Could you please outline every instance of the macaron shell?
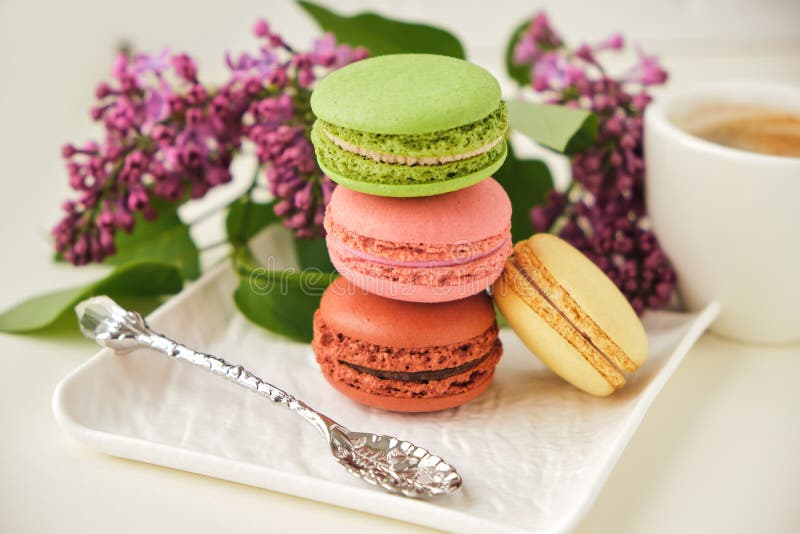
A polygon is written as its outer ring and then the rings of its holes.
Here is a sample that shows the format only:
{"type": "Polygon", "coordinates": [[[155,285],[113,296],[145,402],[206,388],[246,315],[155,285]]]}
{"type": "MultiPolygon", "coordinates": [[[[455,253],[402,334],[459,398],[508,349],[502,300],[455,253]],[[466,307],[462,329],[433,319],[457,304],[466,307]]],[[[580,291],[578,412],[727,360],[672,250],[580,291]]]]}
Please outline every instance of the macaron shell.
{"type": "Polygon", "coordinates": [[[487,387],[502,352],[491,298],[485,292],[456,302],[440,304],[408,303],[384,298],[362,291],[346,279],[339,277],[326,290],[314,318],[314,335],[312,347],[323,375],[338,390],[357,401],[382,409],[407,412],[433,411],[454,407],[472,399],[487,387]],[[426,373],[425,378],[404,373],[426,373]],[[388,371],[399,374],[381,374],[377,371],[388,371]]]}
{"type": "Polygon", "coordinates": [[[464,284],[441,287],[396,282],[388,279],[371,276],[358,271],[339,261],[335,255],[331,255],[331,260],[338,272],[357,286],[368,292],[395,300],[413,303],[442,303],[460,300],[475,294],[479,294],[491,285],[499,276],[502,268],[483,277],[474,279],[464,284]]]}
{"type": "Polygon", "coordinates": [[[605,333],[561,285],[529,247],[527,240],[515,244],[513,260],[509,261],[504,273],[510,286],[515,289],[517,295],[550,324],[560,335],[566,339],[617,389],[625,384],[624,372],[634,372],[639,365],[631,359],[627,355],[612,338],[605,333]]]}
{"type": "Polygon", "coordinates": [[[324,293],[320,305],[320,313],[323,319],[332,329],[366,342],[393,347],[423,347],[456,343],[482,334],[496,321],[491,299],[486,293],[480,293],[458,302],[435,305],[389,299],[365,291],[352,284],[344,276],[335,280],[324,293]]]}
{"type": "Polygon", "coordinates": [[[311,97],[311,107],[317,116],[330,123],[360,131],[389,134],[418,134],[448,129],[480,120],[496,109],[500,102],[501,92],[497,80],[485,69],[463,60],[439,55],[425,54],[395,54],[375,57],[356,62],[335,71],[319,81],[311,97]]]}
{"type": "MultiPolygon", "coordinates": [[[[507,146],[504,140],[502,154],[486,166],[476,171],[451,178],[444,178],[438,181],[422,183],[416,183],[412,181],[397,184],[366,181],[344,175],[335,171],[325,164],[324,159],[318,158],[318,164],[325,175],[335,182],[349,189],[363,193],[387,197],[425,197],[439,195],[463,189],[480,182],[498,170],[503,164],[507,156],[507,146]]],[[[397,165],[399,174],[403,171],[402,165],[397,165]]]]}
{"type": "Polygon", "coordinates": [[[511,215],[511,202],[502,186],[492,178],[483,177],[480,182],[468,188],[434,197],[408,198],[389,198],[361,193],[345,188],[335,188],[326,214],[334,223],[363,236],[388,241],[410,243],[447,244],[479,241],[505,232],[509,226],[511,215]]]}
{"type": "Polygon", "coordinates": [[[575,348],[553,329],[520,298],[515,293],[502,276],[495,284],[493,290],[494,300],[504,317],[526,346],[549,368],[575,387],[595,396],[607,396],[616,390],[608,382],[575,348]]]}
{"type": "Polygon", "coordinates": [[[516,253],[514,258],[509,261],[502,275],[505,281],[515,294],[522,301],[553,330],[576,350],[614,388],[618,389],[624,386],[626,382],[625,376],[610,360],[604,352],[600,350],[589,334],[584,330],[576,328],[579,323],[567,318],[558,300],[551,297],[547,298],[542,293],[552,295],[563,291],[555,287],[551,288],[530,283],[528,272],[522,268],[519,262],[519,257],[516,253]]]}
{"type": "Polygon", "coordinates": [[[647,338],[642,323],[624,296],[608,277],[590,260],[567,242],[553,235],[541,233],[535,235],[528,240],[528,245],[546,268],[575,301],[592,319],[637,365],[641,365],[647,358],[648,350],[647,338]]]}
{"type": "Polygon", "coordinates": [[[342,382],[332,379],[327,373],[323,373],[327,381],[338,391],[355,401],[365,405],[384,410],[397,412],[412,413],[434,412],[456,407],[466,403],[476,398],[488,388],[492,381],[494,372],[492,371],[479,382],[475,384],[473,388],[463,393],[446,397],[422,398],[403,398],[372,394],[356,389],[342,382]]]}

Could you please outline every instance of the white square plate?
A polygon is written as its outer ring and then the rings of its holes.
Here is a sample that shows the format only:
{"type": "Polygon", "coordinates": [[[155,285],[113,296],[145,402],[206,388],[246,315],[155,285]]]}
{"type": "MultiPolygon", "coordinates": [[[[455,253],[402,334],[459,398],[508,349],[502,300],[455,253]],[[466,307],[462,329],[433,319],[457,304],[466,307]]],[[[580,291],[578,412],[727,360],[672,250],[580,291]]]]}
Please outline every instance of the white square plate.
{"type": "Polygon", "coordinates": [[[387,413],[355,404],[332,389],[320,374],[308,345],[283,340],[251,324],[235,311],[231,295],[236,283],[236,277],[224,266],[213,270],[150,316],[150,326],[192,347],[243,364],[259,376],[283,388],[352,429],[394,435],[427,448],[456,466],[465,480],[459,494],[423,501],[387,494],[350,476],[331,459],[328,447],[313,428],[286,410],[278,409],[267,400],[190,365],[142,350],[121,356],[104,349],[64,379],[54,392],[54,415],[65,430],[90,447],[114,455],[265,488],[450,531],[467,532],[563,532],[570,528],[586,513],[651,403],[699,336],[716,316],[716,304],[697,314],[649,313],[644,320],[650,344],[650,357],[625,388],[609,398],[594,398],[567,385],[531,356],[510,329],[501,331],[505,351],[491,386],[482,396],[462,407],[434,414],[403,415],[387,413]]]}

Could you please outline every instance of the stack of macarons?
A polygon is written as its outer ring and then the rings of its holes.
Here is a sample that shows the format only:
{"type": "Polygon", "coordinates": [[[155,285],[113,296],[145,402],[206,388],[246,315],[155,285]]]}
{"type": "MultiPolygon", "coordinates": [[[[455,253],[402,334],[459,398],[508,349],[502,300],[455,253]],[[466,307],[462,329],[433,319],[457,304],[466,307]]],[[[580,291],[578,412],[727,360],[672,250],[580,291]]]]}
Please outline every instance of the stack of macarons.
{"type": "Polygon", "coordinates": [[[489,176],[502,165],[506,155],[507,114],[498,83],[486,70],[465,61],[437,55],[405,54],[376,57],[351,64],[322,79],[312,95],[311,106],[317,118],[312,133],[318,164],[338,185],[329,202],[324,222],[329,255],[341,276],[326,291],[314,319],[313,349],[325,377],[335,388],[356,401],[379,408],[405,412],[433,411],[459,406],[487,389],[502,351],[491,298],[485,291],[500,275],[512,251],[510,228],[511,204],[503,188],[489,176]]]}

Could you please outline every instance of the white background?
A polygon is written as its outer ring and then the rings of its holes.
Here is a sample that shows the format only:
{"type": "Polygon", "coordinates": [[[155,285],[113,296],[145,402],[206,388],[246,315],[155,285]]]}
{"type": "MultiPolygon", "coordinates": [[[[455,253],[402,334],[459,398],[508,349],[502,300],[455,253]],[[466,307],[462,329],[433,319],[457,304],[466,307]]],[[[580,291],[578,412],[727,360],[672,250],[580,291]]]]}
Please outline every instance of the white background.
{"type": "MultiPolygon", "coordinates": [[[[203,80],[223,79],[222,51],[240,51],[253,45],[249,30],[256,17],[263,16],[292,43],[302,47],[316,34],[313,24],[290,2],[107,1],[31,2],[0,0],[0,213],[3,259],[0,274],[0,309],[32,294],[92,280],[102,271],[53,266],[48,230],[57,221],[59,203],[70,195],[58,149],[66,141],[82,141],[97,133],[87,117],[94,86],[108,71],[115,46],[124,40],[140,50],[156,51],[165,45],[198,57],[203,80]]],[[[738,345],[707,334],[702,338],[652,408],[579,532],[793,532],[800,530],[800,475],[797,377],[800,373],[800,345],[772,348],[738,345]]],[[[50,412],[50,396],[57,381],[95,351],[90,343],[57,333],[43,338],[0,335],[0,532],[127,532],[156,531],[189,532],[306,530],[408,532],[425,530],[406,524],[252,488],[100,455],[74,442],[58,429],[50,412]]],[[[567,40],[596,40],[617,29],[661,57],[671,72],[673,88],[718,79],[764,79],[800,85],[800,3],[793,1],[656,0],[512,2],[400,1],[390,2],[337,2],[340,11],[353,12],[369,7],[388,15],[426,21],[452,29],[464,42],[470,58],[502,76],[501,57],[507,36],[519,21],[543,6],[567,40]]],[[[214,232],[213,223],[198,230],[201,241],[214,232]]],[[[231,189],[213,195],[217,199],[236,193],[231,189]]],[[[759,224],[743,214],[742,224],[759,224]]]]}

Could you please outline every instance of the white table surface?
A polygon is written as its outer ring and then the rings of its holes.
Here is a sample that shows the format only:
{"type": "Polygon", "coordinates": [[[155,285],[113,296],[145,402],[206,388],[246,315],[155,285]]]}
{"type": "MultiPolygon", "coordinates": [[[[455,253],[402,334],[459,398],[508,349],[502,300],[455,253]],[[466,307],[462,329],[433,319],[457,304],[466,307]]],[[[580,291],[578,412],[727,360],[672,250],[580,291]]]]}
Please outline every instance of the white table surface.
{"type": "MultiPolygon", "coordinates": [[[[314,29],[290,4],[259,2],[200,6],[198,2],[167,3],[151,0],[115,5],[101,2],[49,3],[0,1],[0,232],[3,248],[0,308],[33,294],[79,283],[99,276],[100,269],[76,269],[50,264],[49,228],[56,222],[58,205],[68,194],[58,148],[65,140],[82,140],[95,132],[86,117],[93,86],[109,67],[111,46],[124,36],[141,48],[156,49],[165,43],[197,54],[211,79],[221,78],[220,50],[245,48],[251,41],[245,30],[257,15],[266,15],[294,41],[303,43],[314,29]]],[[[595,504],[576,532],[800,532],[800,422],[796,411],[800,405],[800,345],[769,348],[736,344],[708,334],[694,347],[649,412],[595,504]]],[[[92,344],[62,332],[41,337],[0,336],[0,532],[221,532],[307,531],[323,528],[328,532],[425,532],[412,525],[201,476],[109,457],[85,448],[59,430],[49,409],[54,384],[94,352],[92,344]]],[[[575,34],[595,38],[612,29],[622,29],[663,56],[677,86],[713,79],[761,78],[800,85],[800,41],[797,36],[798,4],[790,2],[666,2],[644,8],[628,0],[613,7],[579,2],[544,2],[560,26],[575,34]]],[[[382,10],[412,18],[424,17],[475,38],[466,38],[471,57],[499,73],[498,46],[511,26],[530,9],[528,2],[509,2],[503,12],[473,2],[453,21],[454,1],[443,2],[422,11],[421,2],[408,0],[382,10]],[[488,31],[483,21],[489,15],[494,21],[488,31]]],[[[219,230],[213,222],[197,230],[200,239],[219,230]]],[[[368,2],[351,2],[347,10],[361,9],[368,2]]]]}

